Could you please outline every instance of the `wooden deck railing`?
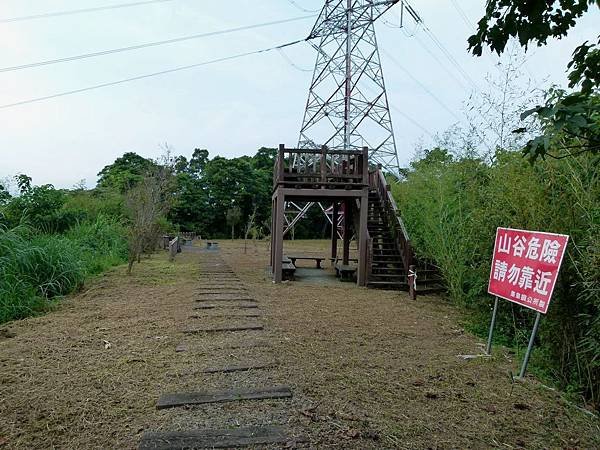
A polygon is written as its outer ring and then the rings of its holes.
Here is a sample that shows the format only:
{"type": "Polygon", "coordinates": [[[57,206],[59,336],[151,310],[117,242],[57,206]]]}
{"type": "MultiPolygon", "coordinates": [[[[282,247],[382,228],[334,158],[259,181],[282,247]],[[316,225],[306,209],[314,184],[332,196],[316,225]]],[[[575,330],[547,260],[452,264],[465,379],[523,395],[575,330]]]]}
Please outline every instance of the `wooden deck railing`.
{"type": "Polygon", "coordinates": [[[273,187],[282,186],[312,188],[339,188],[350,189],[367,187],[369,181],[368,162],[368,149],[347,151],[331,150],[324,148],[315,150],[309,149],[288,149],[280,145],[275,162],[273,176],[273,187]]]}
{"type": "Polygon", "coordinates": [[[407,230],[400,216],[398,208],[386,180],[381,167],[378,167],[376,171],[370,172],[370,179],[369,183],[371,188],[375,189],[381,201],[385,214],[392,229],[392,233],[395,244],[402,257],[405,272],[408,274],[409,267],[413,264],[413,251],[407,230]]]}

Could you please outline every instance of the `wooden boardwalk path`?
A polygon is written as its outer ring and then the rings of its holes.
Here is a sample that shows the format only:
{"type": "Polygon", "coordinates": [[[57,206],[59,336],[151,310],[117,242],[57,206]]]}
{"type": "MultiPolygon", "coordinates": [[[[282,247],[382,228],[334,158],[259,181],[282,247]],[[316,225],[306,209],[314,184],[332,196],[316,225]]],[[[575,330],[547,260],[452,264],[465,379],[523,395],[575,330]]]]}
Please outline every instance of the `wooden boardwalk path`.
{"type": "Polygon", "coordinates": [[[227,265],[217,251],[201,253],[199,287],[189,310],[188,322],[181,330],[183,340],[173,351],[190,359],[190,366],[175,372],[168,372],[167,377],[176,381],[185,378],[185,389],[176,386],[162,393],[157,400],[156,408],[165,414],[165,424],[158,429],[145,432],[139,445],[140,450],[161,450],[268,446],[282,448],[294,447],[305,439],[285,426],[291,413],[288,401],[294,396],[290,386],[273,383],[277,361],[271,356],[257,356],[251,352],[273,350],[264,321],[265,313],[260,306],[260,300],[252,296],[232,269],[227,265]],[[189,424],[204,423],[202,419],[213,415],[208,408],[227,403],[226,416],[222,417],[222,424],[211,429],[189,424]],[[223,389],[209,390],[200,381],[203,377],[221,377],[223,389]],[[261,404],[249,418],[247,402],[261,404]],[[222,337],[222,345],[214,345],[217,337],[222,337]],[[240,374],[252,374],[251,378],[243,378],[240,374]],[[263,411],[264,418],[257,417],[263,411]]]}

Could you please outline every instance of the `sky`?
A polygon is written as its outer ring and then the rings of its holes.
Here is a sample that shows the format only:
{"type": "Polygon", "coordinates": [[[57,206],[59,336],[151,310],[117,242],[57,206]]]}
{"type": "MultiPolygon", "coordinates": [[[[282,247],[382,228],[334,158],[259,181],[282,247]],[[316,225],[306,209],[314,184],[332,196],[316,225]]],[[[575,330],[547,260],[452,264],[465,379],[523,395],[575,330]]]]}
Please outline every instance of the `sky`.
{"type": "MultiPolygon", "coordinates": [[[[49,184],[68,189],[83,179],[89,188],[95,186],[98,171],[129,150],[153,159],[161,155],[165,144],[176,154],[190,156],[194,148],[207,148],[212,156],[252,155],[261,146],[296,146],[316,54],[307,43],[285,49],[285,57],[277,52],[269,52],[90,91],[7,108],[3,105],[252,51],[304,38],[317,20],[312,10],[320,10],[323,0],[232,0],[228,1],[172,0],[123,8],[21,21],[5,21],[13,17],[127,3],[133,0],[1,0],[0,5],[0,180],[22,172],[32,177],[34,184],[49,184]],[[307,16],[298,21],[223,35],[10,72],[1,69],[35,62],[185,36],[307,16]]],[[[434,137],[458,122],[464,124],[464,102],[476,90],[423,31],[408,19],[400,30],[397,6],[376,27],[401,166],[412,159],[417,147],[433,143],[434,137]]],[[[426,25],[479,89],[485,89],[485,74],[494,73],[498,59],[490,54],[476,59],[466,51],[466,41],[484,11],[485,0],[411,0],[426,25]]],[[[563,40],[550,40],[548,46],[529,50],[520,74],[535,86],[566,85],[565,69],[574,48],[585,40],[595,40],[600,22],[600,12],[594,7],[563,40]]]]}

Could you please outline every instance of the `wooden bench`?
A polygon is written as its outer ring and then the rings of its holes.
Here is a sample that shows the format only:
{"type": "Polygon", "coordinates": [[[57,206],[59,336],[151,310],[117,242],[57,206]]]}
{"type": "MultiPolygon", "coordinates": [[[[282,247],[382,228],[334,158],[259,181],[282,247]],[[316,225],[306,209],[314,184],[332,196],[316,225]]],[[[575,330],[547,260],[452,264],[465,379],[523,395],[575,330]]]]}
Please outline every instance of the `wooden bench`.
{"type": "Polygon", "coordinates": [[[314,260],[316,263],[316,268],[321,269],[322,269],[321,262],[327,258],[322,257],[304,256],[289,256],[288,258],[290,259],[292,264],[296,265],[296,260],[314,260]]]}
{"type": "Polygon", "coordinates": [[[282,276],[283,280],[292,280],[292,282],[295,278],[295,275],[296,267],[293,263],[284,261],[282,264],[282,276]]]}
{"type": "Polygon", "coordinates": [[[354,281],[355,275],[357,270],[357,266],[353,265],[345,265],[338,262],[335,266],[336,276],[342,281],[354,281]]]}

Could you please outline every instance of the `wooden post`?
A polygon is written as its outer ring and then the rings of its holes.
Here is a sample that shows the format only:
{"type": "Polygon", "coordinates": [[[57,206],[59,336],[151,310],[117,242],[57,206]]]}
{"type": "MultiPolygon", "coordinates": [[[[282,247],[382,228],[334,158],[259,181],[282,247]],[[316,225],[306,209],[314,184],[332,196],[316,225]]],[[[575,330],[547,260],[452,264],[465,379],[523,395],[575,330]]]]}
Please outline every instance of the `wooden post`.
{"type": "Polygon", "coordinates": [[[278,158],[278,162],[277,173],[278,171],[277,181],[278,183],[284,181],[284,157],[285,147],[284,143],[279,145],[278,158]]]}
{"type": "Polygon", "coordinates": [[[336,201],[334,201],[332,211],[332,232],[331,240],[332,238],[331,255],[332,260],[333,258],[332,264],[334,264],[337,257],[338,232],[337,225],[338,225],[339,209],[339,203],[336,201]]]}
{"type": "Polygon", "coordinates": [[[274,276],[274,264],[275,258],[274,260],[275,243],[276,229],[275,225],[276,205],[276,201],[272,198],[272,206],[271,213],[272,211],[271,224],[271,234],[270,257],[270,266],[274,276]]]}
{"type": "Polygon", "coordinates": [[[282,271],[283,249],[284,204],[284,195],[279,188],[278,190],[276,200],[276,208],[275,225],[276,233],[275,237],[274,266],[273,264],[274,281],[279,284],[282,280],[282,271]]]}
{"type": "Polygon", "coordinates": [[[348,266],[349,262],[350,242],[351,237],[350,230],[350,226],[352,218],[351,213],[352,204],[348,199],[344,199],[344,225],[343,248],[343,264],[348,266]]]}
{"type": "Polygon", "coordinates": [[[357,284],[360,286],[366,286],[367,278],[367,238],[368,232],[367,228],[368,214],[368,191],[365,189],[360,201],[360,209],[359,230],[357,234],[359,241],[358,269],[357,284]]]}
{"type": "Polygon", "coordinates": [[[363,150],[362,157],[362,178],[363,184],[369,184],[369,176],[368,155],[368,147],[363,147],[362,152],[363,150]]]}

